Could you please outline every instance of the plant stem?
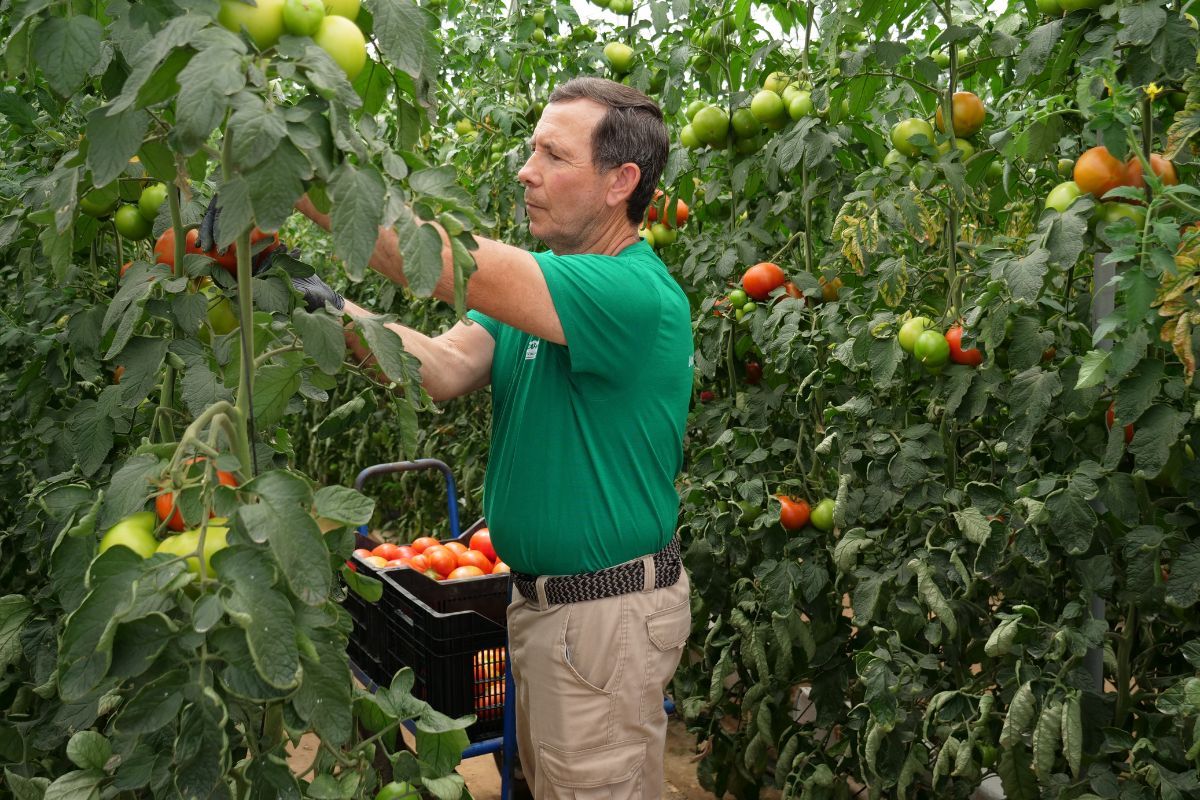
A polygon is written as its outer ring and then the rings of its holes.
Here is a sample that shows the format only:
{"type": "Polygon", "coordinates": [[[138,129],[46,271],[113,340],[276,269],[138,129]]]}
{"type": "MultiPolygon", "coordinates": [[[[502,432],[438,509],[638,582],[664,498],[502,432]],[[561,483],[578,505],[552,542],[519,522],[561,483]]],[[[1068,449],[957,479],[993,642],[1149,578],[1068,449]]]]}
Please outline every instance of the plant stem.
{"type": "MultiPolygon", "coordinates": [[[[250,243],[251,225],[246,225],[235,241],[237,264],[237,280],[240,353],[240,376],[236,398],[237,414],[235,418],[236,435],[231,443],[236,452],[243,474],[252,476],[257,474],[257,466],[253,451],[253,409],[252,398],[255,363],[254,353],[253,301],[250,243]]],[[[233,131],[226,129],[222,151],[222,172],[226,182],[233,176],[232,144],[233,131]]]]}
{"type": "Polygon", "coordinates": [[[1137,607],[1131,604],[1126,608],[1125,619],[1125,628],[1118,646],[1117,661],[1117,672],[1116,681],[1118,693],[1114,715],[1114,726],[1121,728],[1129,711],[1130,699],[1130,661],[1136,633],[1137,619],[1137,607]]]}

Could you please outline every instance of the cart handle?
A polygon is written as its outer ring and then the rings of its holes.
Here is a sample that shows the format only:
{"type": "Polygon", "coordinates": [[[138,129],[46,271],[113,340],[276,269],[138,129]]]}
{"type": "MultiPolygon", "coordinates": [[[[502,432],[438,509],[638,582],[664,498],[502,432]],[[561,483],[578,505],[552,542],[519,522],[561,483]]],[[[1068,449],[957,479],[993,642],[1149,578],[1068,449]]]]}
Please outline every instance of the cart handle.
{"type": "MultiPolygon", "coordinates": [[[[457,494],[455,481],[449,466],[441,460],[432,458],[425,458],[416,460],[396,462],[372,465],[362,470],[355,479],[354,488],[360,492],[367,479],[393,473],[432,469],[436,469],[443,473],[446,485],[449,522],[452,535],[451,538],[456,539],[460,534],[460,529],[457,505],[457,494]]],[[[368,532],[367,524],[358,527],[360,535],[367,536],[368,532]]]]}

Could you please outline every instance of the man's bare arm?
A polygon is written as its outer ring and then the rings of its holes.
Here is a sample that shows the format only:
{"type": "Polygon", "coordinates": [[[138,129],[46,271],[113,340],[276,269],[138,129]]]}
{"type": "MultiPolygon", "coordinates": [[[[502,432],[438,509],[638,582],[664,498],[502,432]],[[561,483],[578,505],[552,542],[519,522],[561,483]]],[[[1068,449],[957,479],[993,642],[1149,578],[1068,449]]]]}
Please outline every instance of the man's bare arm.
{"type": "MultiPolygon", "coordinates": [[[[542,272],[529,252],[494,240],[477,236],[478,249],[474,253],[478,269],[469,279],[467,287],[467,306],[478,310],[495,319],[554,343],[565,344],[565,336],[542,272]]],[[[407,285],[397,235],[391,227],[381,227],[369,264],[373,269],[394,282],[407,285]]],[[[447,234],[435,224],[443,242],[442,259],[442,272],[433,295],[446,302],[454,301],[454,282],[453,259],[447,234]]],[[[304,195],[295,207],[327,231],[330,227],[329,216],[317,210],[308,197],[304,195]]]]}
{"type": "MultiPolygon", "coordinates": [[[[405,349],[421,361],[421,377],[424,388],[435,401],[441,402],[472,392],[489,384],[494,350],[494,341],[490,333],[480,324],[460,321],[444,334],[434,338],[410,328],[394,323],[387,326],[401,337],[405,349]]],[[[347,344],[359,362],[369,366],[375,362],[375,358],[363,343],[352,325],[347,325],[345,335],[347,344]]],[[[347,300],[343,312],[354,318],[373,316],[370,312],[347,300]]]]}

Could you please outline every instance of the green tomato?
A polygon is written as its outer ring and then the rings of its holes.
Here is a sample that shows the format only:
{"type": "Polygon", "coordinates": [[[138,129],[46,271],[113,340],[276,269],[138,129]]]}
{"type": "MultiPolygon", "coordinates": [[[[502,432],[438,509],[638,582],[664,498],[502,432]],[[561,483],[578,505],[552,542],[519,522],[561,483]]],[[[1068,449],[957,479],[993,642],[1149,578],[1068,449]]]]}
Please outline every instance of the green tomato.
{"type": "Polygon", "coordinates": [[[1056,170],[1059,176],[1065,178],[1069,178],[1073,175],[1074,163],[1074,159],[1064,158],[1057,159],[1056,170]]]}
{"type": "Polygon", "coordinates": [[[532,14],[532,20],[534,25],[540,27],[545,24],[545,12],[539,9],[532,14]]]}
{"type": "Polygon", "coordinates": [[[750,111],[757,120],[768,125],[781,122],[787,117],[787,110],[781,98],[776,92],[764,89],[755,94],[750,105],[750,111]]]}
{"type": "Polygon", "coordinates": [[[157,515],[150,511],[142,511],[130,515],[122,519],[105,532],[99,543],[99,552],[102,553],[114,546],[120,545],[129,548],[143,558],[147,558],[155,552],[158,542],[152,534],[157,522],[157,515]]]}
{"type": "Polygon", "coordinates": [[[420,800],[421,794],[415,787],[408,783],[393,781],[383,786],[375,796],[375,800],[420,800]]]}
{"type": "Polygon", "coordinates": [[[694,133],[701,142],[714,146],[720,146],[725,144],[730,122],[728,116],[724,110],[715,106],[707,106],[697,112],[691,123],[694,133]]]}
{"type": "Polygon", "coordinates": [[[295,36],[304,36],[311,37],[316,33],[326,15],[324,0],[285,0],[283,11],[283,22],[286,32],[295,36]]]}
{"type": "Polygon", "coordinates": [[[749,298],[745,291],[741,289],[733,289],[728,296],[728,301],[731,307],[735,308],[740,308],[748,302],[749,298]]]}
{"type": "Polygon", "coordinates": [[[208,299],[207,316],[210,325],[216,335],[225,335],[237,329],[240,325],[239,319],[229,298],[222,295],[212,286],[208,286],[202,291],[208,299]]]}
{"type": "Polygon", "coordinates": [[[119,195],[117,183],[113,182],[103,187],[95,188],[85,193],[79,200],[79,206],[83,213],[96,218],[105,217],[113,212],[117,205],[119,195]]]}
{"type": "Polygon", "coordinates": [[[1044,208],[1049,209],[1053,208],[1060,213],[1065,212],[1082,194],[1077,184],[1073,181],[1066,181],[1057,185],[1049,192],[1044,203],[1044,208]]]}
{"type": "Polygon", "coordinates": [[[357,26],[349,18],[338,15],[328,15],[321,22],[317,31],[313,36],[314,42],[329,54],[346,74],[348,79],[353,81],[366,64],[367,56],[365,38],[357,26]]]}
{"type": "Polygon", "coordinates": [[[1095,214],[1096,221],[1108,225],[1114,224],[1122,219],[1129,219],[1133,221],[1135,228],[1140,228],[1145,224],[1146,214],[1144,208],[1126,203],[1111,201],[1101,203],[1096,207],[1095,214]]]}
{"type": "Polygon", "coordinates": [[[909,353],[913,353],[915,343],[920,334],[932,327],[932,322],[929,318],[922,316],[916,316],[906,321],[901,327],[897,336],[898,342],[902,349],[909,353]]]}
{"type": "Polygon", "coordinates": [[[891,149],[885,156],[883,160],[883,166],[888,167],[895,165],[907,170],[910,165],[906,156],[895,149],[891,149]]]}
{"type": "Polygon", "coordinates": [[[763,89],[777,93],[782,93],[793,83],[792,78],[782,72],[775,71],[769,74],[763,85],[763,89]]]}
{"type": "Polygon", "coordinates": [[[547,37],[543,28],[535,28],[531,34],[531,40],[536,43],[540,44],[545,42],[547,37]]]}
{"type": "Polygon", "coordinates": [[[944,50],[939,50],[932,54],[932,57],[937,66],[942,69],[948,68],[950,61],[950,56],[948,52],[944,50]]]}
{"type": "Polygon", "coordinates": [[[117,209],[114,220],[118,232],[123,238],[136,241],[149,237],[152,231],[152,224],[140,212],[137,206],[132,204],[126,204],[117,209]]]}
{"type": "Polygon", "coordinates": [[[672,244],[676,241],[677,235],[676,230],[668,227],[662,223],[655,223],[649,227],[653,235],[655,246],[660,247],[672,244]]]}
{"type": "Polygon", "coordinates": [[[244,28],[258,49],[265,50],[275,45],[283,32],[283,14],[284,0],[258,0],[257,6],[251,6],[237,0],[221,0],[218,21],[222,26],[236,33],[244,28]]]}
{"type": "Polygon", "coordinates": [[[455,122],[454,127],[456,134],[462,136],[475,131],[474,125],[469,119],[461,118],[455,122]]]}
{"type": "Polygon", "coordinates": [[[327,15],[341,16],[352,21],[356,19],[360,9],[361,0],[324,0],[324,4],[327,15]]]}
{"type": "MultiPolygon", "coordinates": [[[[168,537],[158,544],[156,551],[182,557],[187,556],[186,566],[189,572],[199,576],[200,568],[200,560],[195,556],[200,540],[200,530],[196,528],[168,537]]],[[[214,554],[228,546],[228,529],[223,518],[212,518],[205,531],[205,541],[202,555],[206,577],[212,577],[211,559],[214,554]]]]}
{"type": "Polygon", "coordinates": [[[1063,12],[1063,7],[1059,0],[1036,0],[1036,6],[1041,13],[1054,16],[1061,16],[1063,12]]]}
{"type": "Polygon", "coordinates": [[[684,147],[690,150],[699,148],[704,145],[697,137],[691,124],[687,124],[680,130],[680,144],[684,147]]]}
{"type": "Polygon", "coordinates": [[[572,29],[571,38],[577,41],[594,41],[596,37],[596,32],[590,25],[582,24],[572,29]]]}
{"type": "Polygon", "coordinates": [[[1095,10],[1100,8],[1107,0],[1060,0],[1059,4],[1063,11],[1070,12],[1081,10],[1095,10]]]}
{"type": "Polygon", "coordinates": [[[631,71],[635,58],[635,51],[629,46],[621,42],[614,41],[606,44],[603,50],[604,55],[614,72],[622,75],[631,71]]]}
{"type": "Polygon", "coordinates": [[[950,353],[949,343],[941,332],[930,329],[922,332],[917,336],[913,348],[913,355],[927,368],[936,369],[946,364],[949,359],[950,353]]]}
{"type": "Polygon", "coordinates": [[[835,501],[831,498],[826,497],[819,501],[816,506],[812,507],[809,522],[819,530],[826,532],[831,531],[834,526],[834,519],[835,501]]]}
{"type": "Polygon", "coordinates": [[[1002,180],[1004,172],[1004,162],[998,159],[990,162],[988,165],[986,174],[989,181],[994,182],[1002,180]]]}
{"type": "Polygon", "coordinates": [[[655,246],[655,241],[654,236],[650,229],[645,227],[639,229],[639,234],[647,243],[653,247],[655,246]]]}
{"type": "Polygon", "coordinates": [[[790,118],[794,120],[798,120],[805,116],[812,116],[815,112],[810,92],[806,90],[797,90],[789,102],[787,111],[790,118]]]}
{"type": "Polygon", "coordinates": [[[152,222],[156,217],[160,208],[166,199],[167,188],[164,183],[158,182],[144,188],[141,193],[138,202],[138,210],[146,220],[152,222]]]}
{"type": "Polygon", "coordinates": [[[684,113],[689,122],[691,122],[699,111],[709,105],[709,104],[699,99],[691,101],[685,109],[684,113]]]}
{"type": "Polygon", "coordinates": [[[909,156],[914,156],[921,152],[921,147],[934,144],[934,134],[932,124],[920,118],[909,118],[896,123],[891,130],[891,141],[894,148],[903,154],[909,156]]]}
{"type": "Polygon", "coordinates": [[[760,122],[755,116],[749,108],[743,107],[734,111],[730,121],[737,139],[745,139],[754,137],[761,131],[762,127],[760,122]]]}
{"type": "Polygon", "coordinates": [[[740,154],[750,154],[759,150],[763,145],[764,141],[763,137],[757,136],[746,139],[739,139],[735,141],[734,150],[740,154]]]}
{"type": "MultiPolygon", "coordinates": [[[[960,163],[965,161],[975,154],[975,148],[970,142],[962,138],[954,138],[954,148],[959,151],[959,159],[960,163]]],[[[950,151],[950,140],[939,143],[938,148],[938,153],[944,155],[950,151]]]]}

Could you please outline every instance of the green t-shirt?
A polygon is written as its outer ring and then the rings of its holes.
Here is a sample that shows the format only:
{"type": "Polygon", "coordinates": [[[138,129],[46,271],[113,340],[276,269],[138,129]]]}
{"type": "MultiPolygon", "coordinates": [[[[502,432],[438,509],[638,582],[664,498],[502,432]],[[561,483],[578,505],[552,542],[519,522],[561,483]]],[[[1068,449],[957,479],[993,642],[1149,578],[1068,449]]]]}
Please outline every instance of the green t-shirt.
{"type": "Polygon", "coordinates": [[[682,465],[682,445],[692,383],[693,344],[688,300],[649,245],[640,240],[615,256],[592,254],[559,256],[547,251],[533,254],[545,277],[569,347],[547,342],[472,310],[468,316],[486,327],[495,340],[492,380],[493,429],[485,482],[484,510],[497,554],[515,570],[533,574],[570,574],[600,569],[660,550],[672,538],[680,504],[674,480],[682,465]]]}

